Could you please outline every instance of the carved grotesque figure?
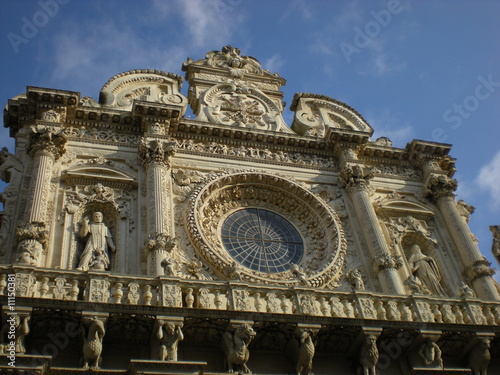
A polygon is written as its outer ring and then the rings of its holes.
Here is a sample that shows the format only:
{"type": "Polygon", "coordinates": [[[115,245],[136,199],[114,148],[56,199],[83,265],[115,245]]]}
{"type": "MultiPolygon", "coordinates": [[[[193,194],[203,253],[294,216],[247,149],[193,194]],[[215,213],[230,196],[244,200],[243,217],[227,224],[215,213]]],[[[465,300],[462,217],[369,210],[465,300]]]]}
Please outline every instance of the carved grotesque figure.
{"type": "Polygon", "coordinates": [[[418,352],[419,357],[421,358],[423,362],[425,367],[434,368],[443,368],[442,352],[440,348],[434,340],[429,339],[420,345],[418,352]]]}
{"type": "Polygon", "coordinates": [[[234,334],[227,332],[223,335],[222,346],[226,356],[226,363],[229,372],[240,371],[244,373],[251,373],[250,369],[248,368],[246,364],[249,358],[249,353],[248,346],[250,342],[255,336],[255,332],[249,324],[242,324],[236,328],[234,334]]]}
{"type": "Polygon", "coordinates": [[[3,326],[0,332],[0,342],[4,342],[4,339],[9,339],[4,343],[9,343],[9,345],[0,344],[0,354],[6,354],[7,347],[11,351],[10,344],[13,340],[16,354],[22,354],[26,353],[26,349],[24,343],[24,338],[30,333],[29,324],[30,316],[28,315],[21,318],[19,315],[11,315],[7,320],[3,326]],[[14,333],[14,337],[10,336],[12,332],[14,333]],[[13,332],[11,326],[15,328],[13,332]]]}
{"type": "Polygon", "coordinates": [[[473,375],[487,375],[487,368],[491,359],[491,355],[489,351],[489,340],[485,339],[481,339],[475,347],[471,351],[468,358],[468,364],[472,371],[473,375]]]}
{"type": "Polygon", "coordinates": [[[157,332],[157,337],[160,341],[160,345],[158,349],[158,358],[163,361],[177,361],[178,357],[178,350],[177,350],[179,341],[182,341],[184,337],[181,330],[182,324],[175,325],[174,323],[169,322],[159,321],[159,326],[157,332]]]}
{"type": "Polygon", "coordinates": [[[240,268],[236,262],[232,262],[232,264],[231,265],[227,267],[226,272],[227,277],[231,280],[235,280],[237,281],[241,280],[242,276],[241,278],[240,268]]]}
{"type": "Polygon", "coordinates": [[[411,247],[410,254],[411,254],[408,260],[412,274],[418,278],[431,292],[432,294],[440,296],[445,296],[446,294],[440,283],[441,277],[437,264],[432,257],[424,255],[421,251],[420,246],[415,244],[411,247]]]}
{"type": "Polygon", "coordinates": [[[364,375],[376,375],[376,366],[378,362],[379,358],[379,352],[377,346],[376,340],[376,336],[372,335],[368,335],[365,339],[360,351],[359,357],[359,361],[364,375]]]}
{"type": "Polygon", "coordinates": [[[83,353],[83,369],[93,368],[97,369],[101,366],[102,359],[101,355],[102,351],[103,340],[105,333],[104,323],[95,317],[90,321],[90,322],[84,336],[83,353]]]}
{"type": "Polygon", "coordinates": [[[313,332],[306,330],[300,330],[298,337],[298,348],[296,370],[297,375],[312,375],[312,363],[315,352],[315,345],[313,339],[313,332]]]}
{"type": "Polygon", "coordinates": [[[110,231],[106,225],[102,222],[103,216],[101,212],[95,212],[92,216],[93,221],[90,225],[88,217],[84,219],[80,233],[81,237],[88,237],[86,245],[79,261],[78,270],[86,270],[90,269],[99,270],[104,270],[108,268],[110,263],[109,259],[108,248],[114,252],[115,248],[110,231]]]}

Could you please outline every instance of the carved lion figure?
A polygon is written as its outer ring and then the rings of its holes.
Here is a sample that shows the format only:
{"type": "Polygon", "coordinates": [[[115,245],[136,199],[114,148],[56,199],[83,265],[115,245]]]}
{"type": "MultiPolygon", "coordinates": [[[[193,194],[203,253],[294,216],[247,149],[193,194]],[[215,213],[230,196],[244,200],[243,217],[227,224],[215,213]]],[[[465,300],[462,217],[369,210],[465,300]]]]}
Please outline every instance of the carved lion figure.
{"type": "Polygon", "coordinates": [[[249,358],[249,354],[248,345],[255,335],[255,332],[249,324],[241,324],[233,334],[229,332],[224,333],[222,343],[222,347],[226,356],[226,362],[228,371],[232,373],[236,370],[245,373],[251,373],[250,369],[246,365],[249,358]]]}
{"type": "MultiPolygon", "coordinates": [[[[359,356],[359,360],[362,370],[363,375],[376,375],[376,366],[378,362],[379,358],[379,352],[377,346],[376,340],[376,336],[372,335],[366,336],[366,338],[361,348],[359,356]]],[[[360,372],[357,373],[361,374],[360,372]]]]}

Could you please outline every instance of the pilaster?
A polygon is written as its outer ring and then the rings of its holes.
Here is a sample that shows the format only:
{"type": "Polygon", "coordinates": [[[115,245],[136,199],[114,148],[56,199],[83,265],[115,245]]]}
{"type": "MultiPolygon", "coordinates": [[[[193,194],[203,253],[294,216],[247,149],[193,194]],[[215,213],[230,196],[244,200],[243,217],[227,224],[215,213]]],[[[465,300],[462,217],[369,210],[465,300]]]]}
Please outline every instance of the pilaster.
{"type": "MultiPolygon", "coordinates": [[[[368,246],[368,250],[373,260],[391,258],[391,254],[387,243],[381,228],[370,198],[369,189],[370,179],[373,177],[371,173],[365,170],[362,165],[353,163],[346,161],[339,175],[339,180],[341,185],[346,188],[352,201],[361,230],[368,246]]],[[[405,290],[397,270],[400,266],[399,262],[380,262],[375,270],[377,274],[378,278],[384,292],[394,294],[406,294],[405,290]]]]}

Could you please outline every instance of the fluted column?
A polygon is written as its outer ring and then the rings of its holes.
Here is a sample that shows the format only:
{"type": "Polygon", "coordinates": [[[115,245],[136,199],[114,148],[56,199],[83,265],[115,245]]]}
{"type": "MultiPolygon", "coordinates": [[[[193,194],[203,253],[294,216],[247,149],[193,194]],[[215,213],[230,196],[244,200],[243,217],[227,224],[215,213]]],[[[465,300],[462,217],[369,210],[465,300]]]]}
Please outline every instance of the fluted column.
{"type": "Polygon", "coordinates": [[[172,184],[170,174],[170,160],[175,151],[175,142],[155,137],[144,137],[139,148],[139,153],[146,171],[147,229],[149,235],[145,245],[145,249],[148,254],[148,275],[154,276],[163,275],[164,273],[161,263],[167,256],[168,252],[171,252],[175,246],[175,237],[173,231],[173,214],[171,201],[172,191],[172,184]]]}
{"type": "Polygon", "coordinates": [[[64,135],[49,129],[36,129],[32,134],[30,139],[29,150],[30,154],[33,158],[33,167],[25,215],[25,222],[18,227],[16,233],[19,241],[17,249],[17,263],[38,266],[42,252],[46,249],[48,242],[48,231],[46,230],[47,210],[49,200],[50,186],[53,165],[65,152],[65,145],[67,141],[64,135]]]}
{"type": "Polygon", "coordinates": [[[488,300],[500,300],[500,296],[495,286],[494,280],[490,277],[494,274],[494,270],[490,268],[490,263],[482,255],[473,238],[465,219],[460,214],[455,203],[453,191],[457,188],[457,180],[449,179],[446,175],[435,173],[429,173],[426,180],[425,195],[430,199],[435,202],[442,216],[449,233],[454,243],[462,263],[464,265],[467,275],[477,294],[480,298],[488,300]]]}
{"type": "Polygon", "coordinates": [[[357,164],[346,164],[341,171],[339,176],[341,184],[347,189],[356,212],[356,216],[372,259],[376,264],[376,270],[378,278],[384,292],[394,294],[406,294],[397,269],[402,265],[391,254],[374,209],[368,191],[369,181],[373,175],[364,171],[362,166],[357,164]]]}

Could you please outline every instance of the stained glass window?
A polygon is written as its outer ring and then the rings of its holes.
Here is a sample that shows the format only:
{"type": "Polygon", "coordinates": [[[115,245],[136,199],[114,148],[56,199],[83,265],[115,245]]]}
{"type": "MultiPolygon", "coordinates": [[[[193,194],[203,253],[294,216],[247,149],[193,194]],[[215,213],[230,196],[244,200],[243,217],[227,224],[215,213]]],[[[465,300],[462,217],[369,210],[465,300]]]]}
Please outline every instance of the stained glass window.
{"type": "Polygon", "coordinates": [[[230,255],[240,264],[250,269],[264,273],[277,273],[289,270],[291,264],[297,264],[301,261],[304,247],[301,236],[292,224],[281,216],[269,210],[253,208],[239,210],[231,214],[223,223],[221,236],[223,244],[230,255]]]}

